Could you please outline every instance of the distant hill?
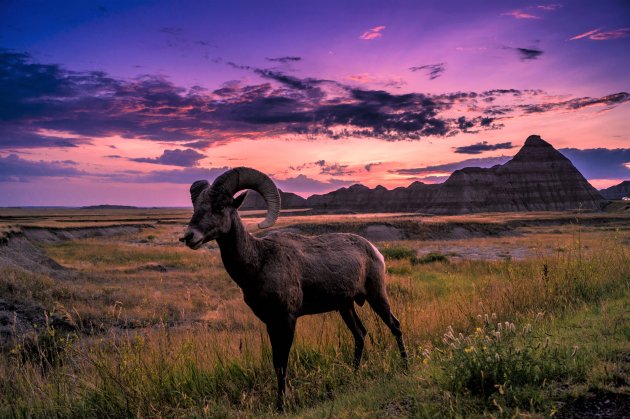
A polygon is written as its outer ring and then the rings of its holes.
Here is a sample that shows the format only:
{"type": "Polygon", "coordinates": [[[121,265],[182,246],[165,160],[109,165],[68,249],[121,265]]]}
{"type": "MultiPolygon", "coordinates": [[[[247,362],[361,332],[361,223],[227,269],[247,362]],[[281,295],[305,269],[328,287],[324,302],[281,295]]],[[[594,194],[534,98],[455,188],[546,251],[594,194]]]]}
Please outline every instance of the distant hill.
{"type": "Polygon", "coordinates": [[[605,199],[614,200],[619,200],[625,197],[630,196],[630,181],[624,181],[619,184],[599,191],[605,199]]]}
{"type": "Polygon", "coordinates": [[[392,212],[405,211],[438,214],[458,214],[482,212],[547,211],[576,209],[593,210],[600,209],[604,201],[601,195],[582,175],[569,160],[539,136],[531,135],[519,152],[507,163],[489,168],[470,167],[455,171],[443,184],[431,185],[415,182],[409,186],[389,190],[381,186],[371,189],[361,185],[355,185],[322,195],[313,195],[306,200],[306,206],[313,208],[331,210],[351,210],[359,212],[392,212]]]}
{"type": "Polygon", "coordinates": [[[81,209],[135,209],[139,208],[135,206],[117,205],[104,204],[100,205],[86,206],[81,207],[81,209]]]}
{"type": "Polygon", "coordinates": [[[400,187],[389,190],[380,185],[372,189],[360,184],[356,184],[346,188],[342,188],[323,195],[313,195],[306,200],[307,207],[329,210],[350,210],[358,212],[414,212],[421,208],[429,201],[440,185],[431,185],[420,182],[415,182],[407,187],[400,187]]]}
{"type": "MultiPolygon", "coordinates": [[[[306,200],[303,198],[293,193],[287,192],[280,190],[281,202],[281,209],[294,209],[307,207],[306,200]]],[[[266,209],[266,203],[260,194],[255,191],[250,190],[241,207],[242,210],[266,209]]]]}

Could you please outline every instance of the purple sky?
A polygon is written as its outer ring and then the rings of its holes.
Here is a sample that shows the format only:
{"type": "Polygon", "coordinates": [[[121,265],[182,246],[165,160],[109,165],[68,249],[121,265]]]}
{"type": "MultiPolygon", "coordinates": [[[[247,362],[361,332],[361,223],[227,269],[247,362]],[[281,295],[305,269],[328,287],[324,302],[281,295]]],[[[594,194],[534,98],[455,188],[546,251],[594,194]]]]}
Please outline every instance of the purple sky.
{"type": "Polygon", "coordinates": [[[514,154],[529,134],[538,134],[566,154],[597,188],[630,179],[629,97],[630,6],[627,1],[524,2],[444,0],[396,2],[271,2],[176,2],[0,1],[0,181],[0,205],[81,205],[106,203],[144,205],[188,205],[187,185],[198,178],[212,179],[228,168],[246,164],[271,174],[281,187],[308,196],[356,183],[394,187],[417,181],[436,182],[464,165],[490,166],[514,154]]]}

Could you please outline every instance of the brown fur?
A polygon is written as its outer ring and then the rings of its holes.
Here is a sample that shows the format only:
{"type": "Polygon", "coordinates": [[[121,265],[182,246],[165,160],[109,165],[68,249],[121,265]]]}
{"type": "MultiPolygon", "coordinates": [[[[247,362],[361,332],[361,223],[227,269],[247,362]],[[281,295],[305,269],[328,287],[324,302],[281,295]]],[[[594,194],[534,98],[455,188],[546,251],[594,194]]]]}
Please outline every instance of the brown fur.
{"type": "Polygon", "coordinates": [[[391,330],[396,338],[401,355],[406,362],[406,354],[399,322],[390,311],[385,285],[385,268],[383,257],[371,243],[359,235],[338,233],[311,237],[290,233],[273,232],[262,238],[256,238],[247,232],[236,210],[244,200],[244,194],[235,199],[207,189],[200,192],[196,190],[193,198],[195,210],[183,241],[194,250],[206,242],[216,238],[225,268],[231,277],[242,289],[245,302],[266,325],[270,338],[278,384],[277,408],[282,410],[288,355],[293,339],[297,318],[304,315],[335,311],[339,311],[344,321],[351,331],[355,340],[355,353],[354,366],[358,368],[362,355],[366,331],[354,308],[354,302],[362,305],[366,300],[391,330]]]}

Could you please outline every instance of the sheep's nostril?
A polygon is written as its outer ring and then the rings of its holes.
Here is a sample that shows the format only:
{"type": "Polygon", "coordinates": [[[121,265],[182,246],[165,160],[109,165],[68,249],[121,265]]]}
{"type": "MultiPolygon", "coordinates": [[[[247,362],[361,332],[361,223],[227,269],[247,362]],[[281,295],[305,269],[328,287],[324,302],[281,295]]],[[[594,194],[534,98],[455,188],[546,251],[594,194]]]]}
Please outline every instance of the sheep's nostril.
{"type": "Polygon", "coordinates": [[[194,234],[193,232],[187,232],[183,237],[178,240],[181,242],[188,242],[190,238],[192,238],[194,234]]]}

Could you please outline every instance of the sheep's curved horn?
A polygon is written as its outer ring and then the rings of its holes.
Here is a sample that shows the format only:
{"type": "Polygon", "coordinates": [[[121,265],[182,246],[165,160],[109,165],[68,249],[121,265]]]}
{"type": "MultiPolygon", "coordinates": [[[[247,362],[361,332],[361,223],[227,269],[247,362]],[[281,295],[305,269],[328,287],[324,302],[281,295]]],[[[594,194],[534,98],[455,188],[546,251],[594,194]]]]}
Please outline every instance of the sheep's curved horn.
{"type": "Polygon", "coordinates": [[[197,180],[191,185],[190,190],[191,199],[193,203],[194,204],[200,194],[209,186],[209,182],[205,180],[197,180]]]}
{"type": "Polygon", "coordinates": [[[222,189],[232,196],[239,191],[246,189],[251,189],[257,191],[264,199],[267,205],[267,214],[265,219],[257,226],[262,229],[270,227],[275,223],[279,215],[281,204],[280,195],[278,190],[273,181],[265,174],[255,169],[244,167],[237,167],[224,173],[215,180],[212,185],[212,190],[217,190],[222,189]]]}

